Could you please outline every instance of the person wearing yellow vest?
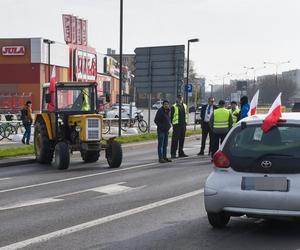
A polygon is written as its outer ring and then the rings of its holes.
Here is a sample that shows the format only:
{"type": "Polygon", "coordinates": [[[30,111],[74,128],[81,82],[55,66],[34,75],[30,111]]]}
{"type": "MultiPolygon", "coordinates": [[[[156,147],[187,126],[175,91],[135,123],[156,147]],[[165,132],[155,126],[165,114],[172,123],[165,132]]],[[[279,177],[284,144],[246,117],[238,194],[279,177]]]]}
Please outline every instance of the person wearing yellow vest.
{"type": "Polygon", "coordinates": [[[83,98],[82,107],[82,111],[90,111],[90,102],[88,93],[88,89],[84,89],[82,92],[83,98]]]}
{"type": "Polygon", "coordinates": [[[240,110],[237,105],[237,102],[236,101],[232,101],[231,104],[231,111],[230,109],[231,113],[233,122],[233,127],[237,122],[239,117],[240,111],[240,110]]]}
{"type": "Polygon", "coordinates": [[[218,109],[214,110],[214,112],[210,119],[210,125],[212,129],[213,134],[212,137],[212,158],[214,154],[218,149],[221,142],[222,143],[229,130],[231,129],[232,125],[232,116],[230,110],[226,109],[225,106],[225,101],[220,99],[218,109]]]}
{"type": "Polygon", "coordinates": [[[187,105],[183,103],[183,98],[181,94],[177,95],[176,103],[171,107],[171,121],[173,128],[172,138],[171,149],[171,158],[176,158],[176,153],[178,148],[178,156],[181,157],[187,157],[183,150],[185,137],[186,130],[186,126],[188,122],[188,110],[187,105]]]}

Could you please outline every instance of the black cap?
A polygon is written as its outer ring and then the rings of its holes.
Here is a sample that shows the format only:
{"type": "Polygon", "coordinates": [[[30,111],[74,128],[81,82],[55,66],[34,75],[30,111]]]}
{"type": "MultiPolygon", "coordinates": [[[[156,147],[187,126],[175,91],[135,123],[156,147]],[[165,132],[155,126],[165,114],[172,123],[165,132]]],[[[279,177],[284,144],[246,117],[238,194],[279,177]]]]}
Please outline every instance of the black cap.
{"type": "Polygon", "coordinates": [[[181,98],[182,96],[182,94],[178,94],[177,97],[177,98],[181,98]]]}

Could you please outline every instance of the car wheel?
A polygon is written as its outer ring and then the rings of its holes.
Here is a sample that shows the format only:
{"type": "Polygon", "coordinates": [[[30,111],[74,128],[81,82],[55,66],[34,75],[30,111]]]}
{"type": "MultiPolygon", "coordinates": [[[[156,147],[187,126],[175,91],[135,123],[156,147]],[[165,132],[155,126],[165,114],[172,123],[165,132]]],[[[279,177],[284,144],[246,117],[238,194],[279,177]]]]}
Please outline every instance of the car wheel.
{"type": "Polygon", "coordinates": [[[228,223],[230,219],[230,216],[224,212],[219,212],[221,213],[207,213],[208,219],[210,224],[215,228],[225,228],[228,223]]]}

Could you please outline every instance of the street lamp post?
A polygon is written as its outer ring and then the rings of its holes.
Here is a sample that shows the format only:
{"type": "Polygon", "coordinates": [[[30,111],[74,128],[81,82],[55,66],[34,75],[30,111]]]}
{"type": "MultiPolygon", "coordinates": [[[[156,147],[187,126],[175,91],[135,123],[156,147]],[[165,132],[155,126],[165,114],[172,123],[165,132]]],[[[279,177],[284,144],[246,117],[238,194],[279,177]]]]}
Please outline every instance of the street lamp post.
{"type": "Polygon", "coordinates": [[[211,88],[210,91],[211,92],[210,97],[213,97],[213,87],[214,85],[213,84],[209,84],[211,88]]]}
{"type": "Polygon", "coordinates": [[[49,39],[44,39],[43,42],[47,44],[48,44],[48,81],[50,82],[51,75],[51,71],[50,66],[51,68],[51,63],[50,59],[51,53],[50,54],[51,50],[51,44],[53,44],[56,42],[49,39]]]}
{"type": "Polygon", "coordinates": [[[280,65],[290,63],[290,61],[285,61],[283,62],[264,62],[264,64],[270,64],[275,66],[275,72],[276,70],[275,77],[275,82],[277,89],[278,87],[278,68],[280,65]]]}
{"type": "Polygon", "coordinates": [[[119,138],[121,135],[121,128],[122,110],[122,60],[123,54],[122,56],[123,50],[123,0],[120,0],[120,52],[119,63],[120,67],[119,70],[119,113],[118,132],[119,138]]]}
{"type": "Polygon", "coordinates": [[[231,74],[229,71],[227,74],[223,76],[223,89],[222,94],[223,98],[222,96],[223,100],[225,100],[225,77],[231,75],[231,74]]]}
{"type": "MultiPolygon", "coordinates": [[[[186,83],[188,86],[189,82],[189,55],[190,47],[190,43],[199,42],[199,39],[197,38],[193,39],[189,39],[188,42],[187,60],[187,81],[186,83]]],[[[187,106],[189,106],[188,101],[188,93],[187,88],[186,86],[185,93],[185,97],[187,106]]]]}
{"type": "Polygon", "coordinates": [[[245,69],[249,70],[253,70],[253,83],[255,86],[256,80],[256,71],[259,70],[267,68],[265,67],[267,66],[260,67],[254,68],[256,67],[250,67],[244,66],[245,69]]]}

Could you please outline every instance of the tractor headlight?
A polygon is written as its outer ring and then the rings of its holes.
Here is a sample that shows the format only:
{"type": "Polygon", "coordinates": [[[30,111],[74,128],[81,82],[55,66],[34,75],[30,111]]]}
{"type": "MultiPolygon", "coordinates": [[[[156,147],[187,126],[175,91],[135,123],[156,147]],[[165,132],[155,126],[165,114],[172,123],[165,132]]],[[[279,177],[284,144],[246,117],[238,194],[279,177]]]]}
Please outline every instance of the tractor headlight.
{"type": "Polygon", "coordinates": [[[75,129],[75,131],[79,133],[81,131],[81,127],[80,126],[76,126],[75,129]]]}

